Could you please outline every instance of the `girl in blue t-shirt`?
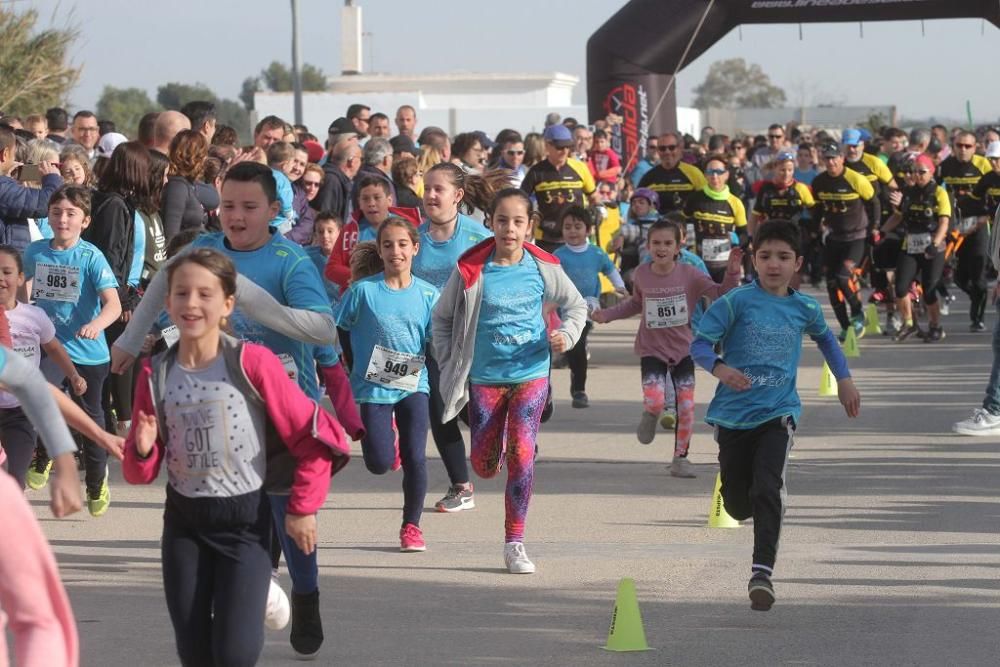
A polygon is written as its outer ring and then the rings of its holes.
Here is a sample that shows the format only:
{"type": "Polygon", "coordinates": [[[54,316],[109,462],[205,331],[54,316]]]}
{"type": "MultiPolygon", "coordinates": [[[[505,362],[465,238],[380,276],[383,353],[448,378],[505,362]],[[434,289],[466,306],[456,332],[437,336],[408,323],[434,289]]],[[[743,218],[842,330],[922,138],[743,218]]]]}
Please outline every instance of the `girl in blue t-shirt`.
{"type": "MultiPolygon", "coordinates": [[[[89,418],[100,424],[105,422],[102,404],[103,385],[109,370],[110,356],[104,332],[122,313],[117,281],[108,262],[97,247],[81,238],[82,231],[90,224],[91,196],[89,189],[73,185],[60,187],[50,198],[48,213],[53,239],[33,242],[25,251],[23,261],[26,281],[19,291],[20,300],[27,302],[29,297],[49,316],[55,326],[56,334],[86,385],[86,390],[78,397],[89,418]]],[[[111,504],[107,476],[107,451],[84,436],[83,447],[88,509],[93,516],[102,516],[111,504]]],[[[42,361],[41,368],[47,379],[54,384],[61,386],[67,377],[50,356],[42,361]]]]}
{"type": "MultiPolygon", "coordinates": [[[[400,534],[400,550],[406,552],[426,551],[426,546],[419,526],[427,485],[425,450],[429,423],[428,402],[429,387],[425,367],[425,353],[430,333],[431,313],[440,292],[433,286],[411,274],[414,257],[420,249],[418,232],[408,220],[393,216],[381,224],[377,233],[378,258],[371,267],[382,271],[354,281],[342,299],[337,315],[339,328],[350,332],[354,361],[349,379],[367,433],[361,439],[364,461],[369,471],[381,475],[393,469],[396,456],[396,435],[393,428],[393,417],[399,431],[398,448],[403,470],[403,519],[400,534]]],[[[351,266],[362,266],[359,255],[366,252],[365,246],[358,246],[351,266]]]]}
{"type": "Polygon", "coordinates": [[[575,346],[585,325],[587,310],[585,302],[554,256],[527,242],[533,232],[530,198],[519,189],[504,189],[495,197],[491,219],[494,238],[485,240],[463,254],[442,293],[441,301],[434,313],[434,354],[441,368],[441,391],[445,409],[443,419],[451,419],[468,402],[472,445],[471,462],[476,473],[485,479],[497,475],[502,464],[507,466],[504,561],[509,573],[532,574],[536,566],[527,556],[523,543],[526,516],[533,486],[535,442],[548,392],[550,352],[561,353],[575,346]],[[545,302],[561,307],[562,327],[548,334],[542,314],[545,302]]]}

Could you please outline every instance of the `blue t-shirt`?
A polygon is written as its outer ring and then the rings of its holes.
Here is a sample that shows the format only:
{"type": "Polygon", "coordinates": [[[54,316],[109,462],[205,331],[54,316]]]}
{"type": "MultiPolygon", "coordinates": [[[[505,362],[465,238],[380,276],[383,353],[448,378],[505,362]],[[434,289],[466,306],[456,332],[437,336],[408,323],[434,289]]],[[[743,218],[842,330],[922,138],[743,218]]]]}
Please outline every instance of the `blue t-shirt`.
{"type": "MultiPolygon", "coordinates": [[[[299,244],[287,240],[272,228],[270,241],[262,247],[251,251],[238,251],[230,249],[222,233],[203,234],[192,243],[192,247],[208,247],[220,251],[233,261],[237,270],[270,294],[283,305],[332,315],[332,310],[320,276],[313,263],[299,244]]],[[[315,371],[313,345],[292,339],[262,325],[242,312],[238,305],[230,319],[230,325],[237,336],[244,340],[260,343],[279,356],[285,368],[309,397],[318,400],[319,394],[315,371]]]]}
{"type": "Polygon", "coordinates": [[[811,297],[793,290],[787,297],[777,297],[767,292],[755,282],[727,292],[710,306],[701,319],[694,336],[714,344],[721,342],[725,364],[745,374],[751,381],[751,389],[742,392],[734,391],[720,382],[708,409],[706,423],[736,429],[750,429],[777,417],[790,416],[798,423],[802,406],[796,390],[796,377],[801,353],[803,333],[816,339],[828,330],[820,304],[811,297]]]}
{"type": "Polygon", "coordinates": [[[610,277],[613,273],[615,268],[609,256],[603,250],[592,244],[588,244],[585,250],[578,252],[567,245],[560,246],[554,253],[559,260],[565,272],[584,298],[600,298],[601,291],[600,274],[610,277]]]}
{"type": "Polygon", "coordinates": [[[95,340],[77,338],[77,332],[99,315],[102,308],[100,293],[107,289],[116,289],[118,285],[110,266],[101,251],[89,242],[80,239],[71,249],[57,250],[50,247],[50,241],[40,240],[30,244],[25,250],[23,260],[25,277],[30,280],[38,276],[32,285],[32,298],[37,306],[45,311],[54,324],[57,337],[74,363],[89,366],[110,362],[109,352],[103,330],[95,340]]]}
{"type": "Polygon", "coordinates": [[[42,238],[47,240],[53,238],[54,234],[49,224],[48,218],[47,216],[42,218],[36,218],[35,221],[42,238]]]}
{"type": "Polygon", "coordinates": [[[137,288],[139,285],[145,258],[146,234],[145,222],[137,209],[134,215],[135,220],[134,229],[134,245],[132,261],[128,275],[127,283],[129,286],[137,288]]]}
{"type": "Polygon", "coordinates": [[[394,404],[416,392],[429,393],[427,373],[423,365],[426,346],[430,336],[432,311],[440,292],[432,285],[414,276],[409,286],[400,290],[389,288],[383,272],[352,283],[344,295],[337,312],[338,326],[351,332],[351,342],[354,359],[350,380],[355,400],[360,403],[394,404]]]}
{"type": "Polygon", "coordinates": [[[340,301],[340,289],[338,285],[328,280],[324,276],[324,271],[329,259],[328,256],[322,254],[321,249],[317,246],[305,246],[304,249],[316,268],[323,281],[330,304],[335,307],[340,301]]]}
{"type": "Polygon", "coordinates": [[[542,313],[544,284],[535,259],[525,251],[522,260],[514,265],[504,266],[493,263],[492,256],[483,269],[480,279],[482,283],[482,296],[476,332],[474,354],[470,374],[470,381],[479,384],[515,384],[548,376],[550,351],[546,328],[542,313]]]}
{"type": "Polygon", "coordinates": [[[454,233],[450,239],[440,242],[433,240],[429,232],[433,223],[427,221],[419,227],[420,247],[418,254],[414,257],[412,269],[413,274],[430,283],[439,289],[443,288],[455,267],[460,256],[467,250],[483,240],[492,236],[493,232],[466,215],[459,214],[454,233]]]}
{"type": "Polygon", "coordinates": [[[358,235],[357,242],[370,241],[377,241],[377,227],[369,222],[363,217],[358,220],[358,235]]]}
{"type": "Polygon", "coordinates": [[[278,226],[288,221],[294,222],[295,216],[293,205],[294,194],[291,183],[287,176],[280,170],[272,168],[272,172],[276,182],[277,196],[279,204],[279,211],[276,217],[271,224],[278,226]]]}

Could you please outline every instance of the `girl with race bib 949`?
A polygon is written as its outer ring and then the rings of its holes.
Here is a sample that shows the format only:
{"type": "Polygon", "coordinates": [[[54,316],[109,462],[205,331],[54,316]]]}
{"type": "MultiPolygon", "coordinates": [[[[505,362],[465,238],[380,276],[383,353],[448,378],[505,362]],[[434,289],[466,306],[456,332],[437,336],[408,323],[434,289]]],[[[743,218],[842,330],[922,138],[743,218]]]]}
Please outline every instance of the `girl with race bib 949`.
{"type": "MultiPolygon", "coordinates": [[[[361,441],[365,464],[372,473],[382,475],[393,469],[396,456],[396,435],[393,429],[393,416],[399,431],[399,454],[403,470],[403,518],[400,533],[400,549],[404,552],[426,551],[426,545],[419,525],[427,488],[425,449],[429,424],[428,403],[429,388],[425,363],[425,352],[430,333],[431,313],[439,295],[437,288],[411,274],[413,260],[420,248],[418,232],[411,222],[398,216],[390,216],[377,229],[377,245],[383,272],[354,280],[338,307],[338,327],[350,332],[354,361],[350,376],[351,385],[366,432],[361,441]]],[[[354,254],[367,252],[366,247],[357,246],[354,254]]],[[[352,256],[352,265],[360,263],[352,256]]]]}

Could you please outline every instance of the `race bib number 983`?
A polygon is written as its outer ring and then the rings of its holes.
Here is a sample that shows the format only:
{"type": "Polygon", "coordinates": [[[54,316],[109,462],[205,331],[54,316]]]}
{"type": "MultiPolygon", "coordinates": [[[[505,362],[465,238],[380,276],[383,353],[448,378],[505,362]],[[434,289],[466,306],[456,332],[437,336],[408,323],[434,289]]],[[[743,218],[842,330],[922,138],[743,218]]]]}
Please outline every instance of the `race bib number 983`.
{"type": "Polygon", "coordinates": [[[70,303],[77,303],[80,293],[80,267],[72,266],[38,263],[32,285],[32,298],[36,300],[40,299],[58,301],[70,303]]]}

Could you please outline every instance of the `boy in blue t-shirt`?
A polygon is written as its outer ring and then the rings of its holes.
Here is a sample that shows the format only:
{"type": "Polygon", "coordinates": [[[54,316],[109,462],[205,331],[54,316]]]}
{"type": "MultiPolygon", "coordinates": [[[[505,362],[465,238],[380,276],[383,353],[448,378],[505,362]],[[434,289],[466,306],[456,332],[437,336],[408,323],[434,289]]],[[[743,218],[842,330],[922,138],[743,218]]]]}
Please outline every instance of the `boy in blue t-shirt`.
{"type": "Polygon", "coordinates": [[[721,493],[726,511],[736,520],[754,518],[754,551],[748,590],[752,609],[768,611],[776,600],[771,582],[786,499],[784,477],[793,434],[802,409],[795,385],[804,332],[814,339],[838,382],[838,396],[849,418],[858,416],[861,398],[854,385],[845,358],[815,299],[788,288],[791,281],[801,268],[800,230],[793,222],[769,221],[760,226],[755,236],[754,263],[758,277],[754,282],[731,291],[714,302],[702,317],[690,350],[695,361],[721,381],[706,414],[706,422],[716,427],[721,477],[721,493]],[[721,358],[713,350],[719,342],[724,353],[721,358]]]}
{"type": "MultiPolygon", "coordinates": [[[[588,241],[594,225],[586,210],[578,206],[571,206],[563,212],[560,222],[565,243],[553,253],[559,260],[564,270],[588,305],[588,312],[598,309],[601,292],[600,274],[606,275],[620,296],[626,296],[627,292],[620,273],[605,251],[588,241]]],[[[587,336],[594,324],[588,320],[576,345],[565,353],[571,376],[571,395],[573,408],[589,408],[589,399],[585,391],[588,367],[587,352],[587,336]]]]}

